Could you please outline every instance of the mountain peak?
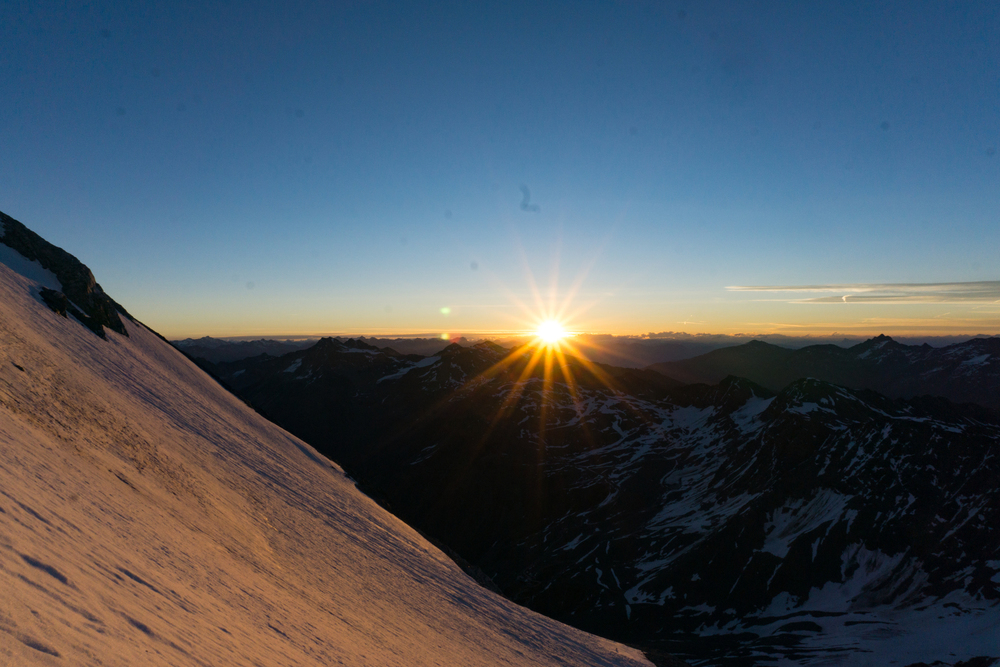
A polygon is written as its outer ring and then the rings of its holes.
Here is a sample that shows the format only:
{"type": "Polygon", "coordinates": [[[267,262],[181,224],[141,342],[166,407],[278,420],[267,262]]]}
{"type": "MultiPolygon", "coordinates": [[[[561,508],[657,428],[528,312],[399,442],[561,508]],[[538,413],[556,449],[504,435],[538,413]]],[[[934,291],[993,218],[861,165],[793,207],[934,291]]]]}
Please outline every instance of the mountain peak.
{"type": "Polygon", "coordinates": [[[880,334],[854,346],[854,347],[864,349],[864,348],[879,347],[892,343],[895,343],[894,339],[884,334],[880,334]]]}
{"type": "Polygon", "coordinates": [[[380,351],[380,348],[365,342],[360,338],[356,339],[350,338],[342,343],[347,349],[354,349],[376,351],[380,351]]]}
{"type": "Polygon", "coordinates": [[[509,351],[493,341],[486,340],[478,343],[472,346],[475,349],[488,352],[500,354],[505,354],[509,351]]]}
{"type": "Polygon", "coordinates": [[[887,335],[881,334],[854,346],[848,349],[858,354],[858,359],[867,359],[874,360],[884,353],[879,351],[897,350],[903,347],[887,335]]]}
{"type": "Polygon", "coordinates": [[[331,349],[338,350],[345,347],[344,343],[337,339],[332,337],[323,337],[315,344],[314,349],[321,350],[331,349]]]}

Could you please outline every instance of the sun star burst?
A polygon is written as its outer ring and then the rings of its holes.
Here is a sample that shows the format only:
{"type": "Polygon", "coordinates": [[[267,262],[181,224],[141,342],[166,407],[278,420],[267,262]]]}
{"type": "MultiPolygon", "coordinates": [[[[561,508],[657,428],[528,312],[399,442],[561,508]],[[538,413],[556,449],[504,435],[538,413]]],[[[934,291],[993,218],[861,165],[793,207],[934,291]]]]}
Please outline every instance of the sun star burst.
{"type": "Polygon", "coordinates": [[[552,320],[548,320],[539,325],[535,333],[538,338],[545,343],[551,345],[556,343],[565,337],[567,333],[563,327],[558,321],[552,320]]]}

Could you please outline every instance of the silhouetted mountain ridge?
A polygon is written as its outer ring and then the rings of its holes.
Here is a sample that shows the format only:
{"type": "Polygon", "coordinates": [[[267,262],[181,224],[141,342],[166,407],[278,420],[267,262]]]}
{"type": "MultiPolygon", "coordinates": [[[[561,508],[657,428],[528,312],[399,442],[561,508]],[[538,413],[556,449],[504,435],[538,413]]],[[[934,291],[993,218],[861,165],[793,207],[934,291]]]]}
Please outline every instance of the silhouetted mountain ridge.
{"type": "Polygon", "coordinates": [[[927,345],[913,346],[900,344],[887,336],[881,335],[845,349],[834,345],[817,345],[793,350],[758,341],[714,351],[686,360],[654,364],[648,368],[685,383],[714,383],[729,375],[739,375],[777,392],[800,378],[812,377],[855,389],[871,389],[890,397],[910,398],[922,395],[942,396],[956,402],[972,402],[1000,412],[1000,344],[1000,337],[971,339],[965,342],[938,348],[927,345]]]}

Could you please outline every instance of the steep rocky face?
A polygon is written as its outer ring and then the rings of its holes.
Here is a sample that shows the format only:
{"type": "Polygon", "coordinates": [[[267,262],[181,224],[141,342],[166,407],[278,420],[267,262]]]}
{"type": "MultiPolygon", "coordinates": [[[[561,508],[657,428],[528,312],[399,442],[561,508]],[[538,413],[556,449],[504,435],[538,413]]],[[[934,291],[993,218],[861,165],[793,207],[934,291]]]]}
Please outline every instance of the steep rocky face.
{"type": "Polygon", "coordinates": [[[1000,343],[1000,338],[979,338],[939,348],[903,345],[884,335],[847,348],[830,345],[818,345],[792,350],[757,341],[712,352],[686,360],[656,364],[648,368],[687,383],[715,383],[729,375],[744,377],[776,391],[799,379],[810,377],[857,389],[871,389],[891,397],[908,398],[925,394],[942,396],[956,402],[972,402],[1000,412],[1000,343]]]}
{"type": "Polygon", "coordinates": [[[334,341],[278,360],[249,360],[216,370],[250,402],[339,461],[401,515],[482,569],[514,600],[583,628],[715,664],[756,664],[761,660],[821,661],[847,649],[902,659],[916,631],[938,638],[907,663],[945,658],[956,634],[978,654],[989,654],[983,629],[1000,622],[1000,508],[994,484],[1000,472],[1000,423],[990,412],[933,398],[896,400],[815,380],[798,380],[777,393],[738,377],[717,384],[681,387],[654,373],[593,366],[574,360],[532,366],[533,350],[451,346],[433,358],[403,357],[390,351],[352,350],[334,341]]]}
{"type": "Polygon", "coordinates": [[[43,269],[50,271],[58,280],[63,289],[42,288],[39,295],[52,310],[64,316],[72,315],[99,336],[105,337],[104,326],[124,336],[128,334],[120,318],[120,314],[132,319],[125,309],[104,293],[89,269],[74,256],[46,241],[13,218],[0,211],[0,243],[11,248],[30,261],[37,261],[43,269]]]}

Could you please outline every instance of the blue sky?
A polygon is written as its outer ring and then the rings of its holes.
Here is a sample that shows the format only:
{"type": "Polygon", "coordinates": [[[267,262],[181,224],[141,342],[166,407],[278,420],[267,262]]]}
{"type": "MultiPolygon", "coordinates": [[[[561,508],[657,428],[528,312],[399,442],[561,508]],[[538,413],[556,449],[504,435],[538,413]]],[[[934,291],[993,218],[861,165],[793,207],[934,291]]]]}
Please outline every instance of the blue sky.
{"type": "Polygon", "coordinates": [[[6,2],[0,10],[0,208],[87,262],[106,290],[144,321],[168,336],[318,333],[478,332],[523,328],[568,299],[573,329],[618,333],[661,331],[719,332],[1000,333],[1000,286],[973,299],[937,296],[837,304],[795,291],[728,290],[734,286],[855,286],[852,293],[887,284],[997,281],[1000,217],[1000,7],[995,2],[905,2],[305,3],[83,3],[6,2]]]}

